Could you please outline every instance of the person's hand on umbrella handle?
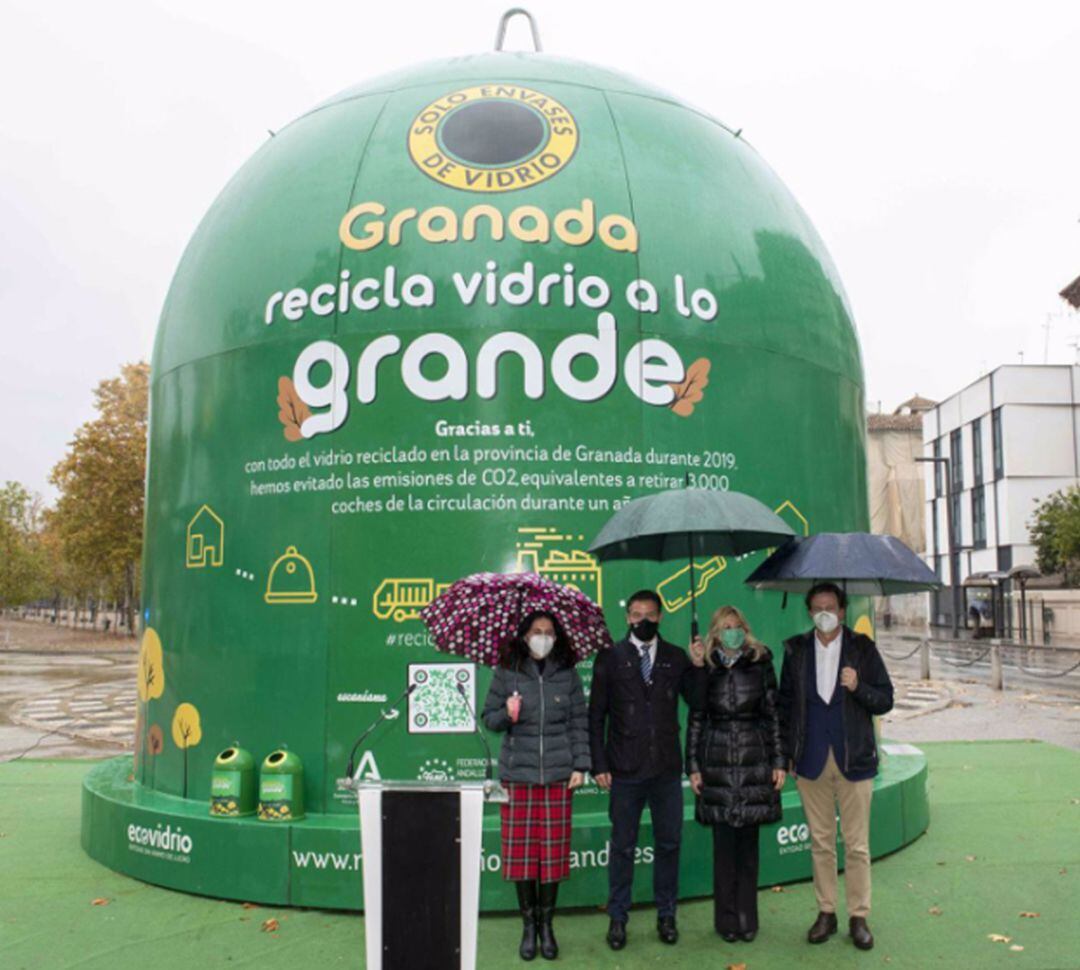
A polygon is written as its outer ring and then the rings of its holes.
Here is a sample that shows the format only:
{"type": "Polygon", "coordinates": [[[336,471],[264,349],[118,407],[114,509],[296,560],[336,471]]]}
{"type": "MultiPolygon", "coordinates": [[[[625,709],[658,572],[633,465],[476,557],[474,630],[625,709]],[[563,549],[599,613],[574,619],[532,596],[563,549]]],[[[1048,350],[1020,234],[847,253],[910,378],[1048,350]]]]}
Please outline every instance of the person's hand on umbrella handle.
{"type": "Polygon", "coordinates": [[[705,646],[700,636],[694,636],[689,645],[689,654],[694,667],[705,667],[705,646]]]}
{"type": "Polygon", "coordinates": [[[507,713],[512,723],[517,723],[520,715],[521,703],[521,695],[515,691],[512,695],[507,698],[506,705],[507,713]]]}
{"type": "Polygon", "coordinates": [[[701,795],[703,787],[703,783],[702,774],[699,772],[692,772],[689,776],[690,786],[695,795],[701,795]]]}
{"type": "Polygon", "coordinates": [[[573,771],[568,782],[568,790],[572,791],[582,786],[584,782],[585,777],[583,773],[579,771],[573,771]]]}
{"type": "Polygon", "coordinates": [[[784,769],[773,769],[772,774],[773,784],[776,791],[780,791],[783,789],[786,779],[786,773],[784,769]]]}
{"type": "Polygon", "coordinates": [[[609,772],[602,772],[604,773],[595,774],[594,779],[600,788],[605,791],[609,791],[611,787],[612,777],[609,772]]]}

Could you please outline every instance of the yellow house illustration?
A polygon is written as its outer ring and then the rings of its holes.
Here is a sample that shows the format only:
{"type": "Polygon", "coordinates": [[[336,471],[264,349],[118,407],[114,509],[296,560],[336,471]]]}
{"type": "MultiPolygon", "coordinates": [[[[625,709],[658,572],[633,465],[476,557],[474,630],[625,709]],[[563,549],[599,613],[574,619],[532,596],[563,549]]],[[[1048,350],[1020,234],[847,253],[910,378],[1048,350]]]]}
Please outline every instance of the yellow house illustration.
{"type": "Polygon", "coordinates": [[[203,504],[188,524],[186,544],[186,568],[221,567],[224,561],[224,522],[208,505],[203,504]]]}

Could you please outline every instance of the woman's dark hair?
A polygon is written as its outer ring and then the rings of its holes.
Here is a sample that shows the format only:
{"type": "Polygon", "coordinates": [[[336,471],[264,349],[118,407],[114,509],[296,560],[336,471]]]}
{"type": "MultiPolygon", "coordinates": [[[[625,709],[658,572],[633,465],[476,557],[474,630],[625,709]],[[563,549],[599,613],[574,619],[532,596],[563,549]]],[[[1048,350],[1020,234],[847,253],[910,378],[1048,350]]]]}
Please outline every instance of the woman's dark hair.
{"type": "Polygon", "coordinates": [[[814,585],[807,593],[805,599],[806,607],[809,610],[814,597],[820,593],[832,593],[836,596],[839,609],[846,609],[847,603],[847,594],[841,587],[834,583],[828,582],[823,582],[814,585]]]}
{"type": "Polygon", "coordinates": [[[570,640],[558,618],[551,612],[544,610],[535,610],[528,613],[520,622],[515,635],[508,638],[501,647],[499,655],[499,666],[509,669],[519,669],[530,655],[525,636],[536,619],[545,618],[551,621],[555,635],[555,644],[547,659],[559,667],[572,667],[576,662],[576,658],[571,648],[570,640]]]}

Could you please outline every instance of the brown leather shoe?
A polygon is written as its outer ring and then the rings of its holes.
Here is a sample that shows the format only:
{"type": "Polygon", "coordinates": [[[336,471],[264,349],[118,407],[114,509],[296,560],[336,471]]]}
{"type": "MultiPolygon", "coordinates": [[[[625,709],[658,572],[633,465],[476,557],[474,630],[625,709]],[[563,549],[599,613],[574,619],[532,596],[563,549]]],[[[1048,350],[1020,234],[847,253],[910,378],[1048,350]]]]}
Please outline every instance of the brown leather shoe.
{"type": "Polygon", "coordinates": [[[849,932],[855,946],[862,950],[869,950],[873,948],[874,944],[874,938],[868,926],[865,918],[861,917],[851,917],[849,921],[849,932]]]}
{"type": "Polygon", "coordinates": [[[816,944],[825,942],[829,936],[835,934],[838,928],[836,913],[819,912],[816,920],[808,932],[807,938],[809,943],[816,944]]]}

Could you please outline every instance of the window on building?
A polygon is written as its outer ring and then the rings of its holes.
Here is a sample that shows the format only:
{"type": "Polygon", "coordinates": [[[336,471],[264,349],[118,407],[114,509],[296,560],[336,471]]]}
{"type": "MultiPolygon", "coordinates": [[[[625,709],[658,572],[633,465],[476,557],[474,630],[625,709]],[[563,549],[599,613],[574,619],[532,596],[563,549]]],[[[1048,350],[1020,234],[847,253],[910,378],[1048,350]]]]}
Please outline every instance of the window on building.
{"type": "Polygon", "coordinates": [[[977,486],[983,483],[983,459],[982,436],[982,420],[979,418],[974,420],[971,425],[972,439],[972,457],[974,481],[977,486]]]}
{"type": "Polygon", "coordinates": [[[936,499],[931,504],[932,508],[932,512],[931,516],[932,520],[933,546],[933,551],[935,555],[939,553],[940,549],[939,505],[936,499]]]}
{"type": "Polygon", "coordinates": [[[995,480],[1001,479],[1004,475],[1003,438],[1001,408],[999,407],[992,412],[992,454],[995,480]]]}
{"type": "Polygon", "coordinates": [[[953,491],[952,500],[952,526],[953,542],[957,550],[963,546],[962,537],[961,494],[959,489],[953,491]]]}
{"type": "Polygon", "coordinates": [[[997,552],[997,567],[1000,572],[1008,572],[1013,566],[1013,550],[1012,546],[999,546],[997,552]]]}
{"type": "Polygon", "coordinates": [[[950,434],[950,450],[951,478],[954,491],[962,490],[963,484],[962,429],[958,428],[950,434]]]}
{"type": "Polygon", "coordinates": [[[986,515],[984,486],[980,485],[972,489],[971,498],[973,533],[973,544],[975,548],[982,549],[986,547],[986,515]]]}
{"type": "MultiPolygon", "coordinates": [[[[939,498],[943,495],[944,491],[943,464],[935,460],[934,465],[934,490],[935,498],[939,498]]],[[[939,436],[933,443],[933,456],[936,460],[942,458],[942,440],[939,436]]]]}

